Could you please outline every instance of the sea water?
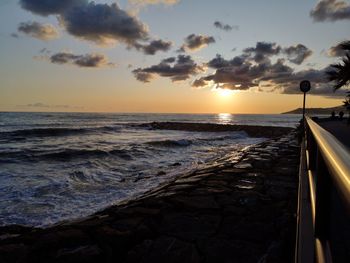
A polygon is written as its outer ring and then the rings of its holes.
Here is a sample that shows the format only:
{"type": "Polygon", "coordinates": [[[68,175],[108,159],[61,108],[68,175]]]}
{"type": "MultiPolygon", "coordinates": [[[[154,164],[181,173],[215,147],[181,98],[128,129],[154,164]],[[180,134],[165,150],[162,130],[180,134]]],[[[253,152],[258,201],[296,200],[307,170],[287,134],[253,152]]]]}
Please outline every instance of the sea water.
{"type": "Polygon", "coordinates": [[[18,224],[36,226],[45,226],[65,220],[82,217],[124,200],[136,197],[181,174],[197,168],[229,153],[234,154],[244,147],[261,142],[265,138],[252,138],[243,132],[199,132],[160,130],[154,130],[142,124],[156,121],[250,125],[295,127],[300,119],[300,115],[250,115],[228,114],[145,114],[81,113],[0,113],[0,225],[18,224]]]}

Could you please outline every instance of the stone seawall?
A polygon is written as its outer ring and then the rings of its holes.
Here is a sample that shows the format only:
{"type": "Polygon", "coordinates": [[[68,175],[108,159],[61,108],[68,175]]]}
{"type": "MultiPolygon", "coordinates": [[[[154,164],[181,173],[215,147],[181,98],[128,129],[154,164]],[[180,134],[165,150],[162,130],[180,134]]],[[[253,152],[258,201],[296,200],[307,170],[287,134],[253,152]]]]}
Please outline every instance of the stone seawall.
{"type": "Polygon", "coordinates": [[[241,131],[246,132],[248,136],[253,137],[259,137],[272,138],[276,137],[281,136],[292,130],[292,128],[286,127],[264,126],[242,125],[221,124],[205,123],[197,123],[175,122],[154,122],[138,125],[144,127],[148,127],[152,129],[161,130],[177,130],[186,131],[209,132],[224,132],[241,131]]]}
{"type": "Polygon", "coordinates": [[[190,174],[185,175],[139,198],[120,205],[108,208],[89,217],[75,222],[68,222],[44,229],[10,226],[0,228],[0,262],[160,262],[245,262],[292,262],[293,258],[295,237],[299,150],[293,131],[287,135],[245,149],[240,159],[228,156],[211,165],[190,174]]]}

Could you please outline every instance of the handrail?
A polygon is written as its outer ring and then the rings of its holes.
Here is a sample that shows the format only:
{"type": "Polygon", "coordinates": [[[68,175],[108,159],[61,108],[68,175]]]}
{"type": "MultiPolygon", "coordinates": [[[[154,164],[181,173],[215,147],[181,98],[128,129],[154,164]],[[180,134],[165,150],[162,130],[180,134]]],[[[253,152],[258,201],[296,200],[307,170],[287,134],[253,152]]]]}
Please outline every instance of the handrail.
{"type": "Polygon", "coordinates": [[[350,207],[350,153],[348,149],[334,137],[334,136],[314,122],[310,117],[306,117],[306,121],[317,143],[319,151],[322,155],[334,183],[346,205],[349,210],[350,207]]]}
{"type": "Polygon", "coordinates": [[[350,212],[350,151],[330,133],[321,127],[309,117],[305,117],[304,136],[301,147],[301,161],[299,171],[298,207],[297,214],[297,238],[295,263],[307,263],[311,262],[324,263],[330,263],[340,258],[346,257],[349,250],[349,244],[338,238],[341,231],[346,235],[349,235],[348,225],[350,212]]]}

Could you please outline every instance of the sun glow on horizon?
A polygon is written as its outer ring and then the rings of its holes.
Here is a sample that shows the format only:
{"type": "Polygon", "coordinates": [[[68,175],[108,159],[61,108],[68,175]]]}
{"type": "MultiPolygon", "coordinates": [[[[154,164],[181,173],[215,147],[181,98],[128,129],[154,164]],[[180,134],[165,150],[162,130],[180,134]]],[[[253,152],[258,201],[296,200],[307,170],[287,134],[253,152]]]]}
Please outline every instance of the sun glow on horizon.
{"type": "Polygon", "coordinates": [[[228,98],[232,96],[235,92],[235,91],[228,89],[221,88],[217,88],[213,90],[222,98],[228,98]]]}

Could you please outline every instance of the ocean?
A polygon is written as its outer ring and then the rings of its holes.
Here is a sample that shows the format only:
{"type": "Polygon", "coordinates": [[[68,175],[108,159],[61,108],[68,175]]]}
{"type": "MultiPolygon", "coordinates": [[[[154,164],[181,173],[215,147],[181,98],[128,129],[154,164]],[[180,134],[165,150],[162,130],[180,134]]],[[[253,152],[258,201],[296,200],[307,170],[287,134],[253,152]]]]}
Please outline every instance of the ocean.
{"type": "Polygon", "coordinates": [[[142,124],[154,122],[181,122],[250,125],[295,127],[300,119],[301,115],[205,114],[142,114],[98,113],[15,113],[5,112],[0,114],[0,225],[18,224],[32,226],[47,226],[65,220],[74,219],[89,215],[106,207],[128,199],[134,198],[181,174],[188,172],[212,162],[228,154],[235,155],[243,148],[267,140],[264,138],[251,138],[244,132],[192,132],[186,131],[156,130],[142,124]]]}

